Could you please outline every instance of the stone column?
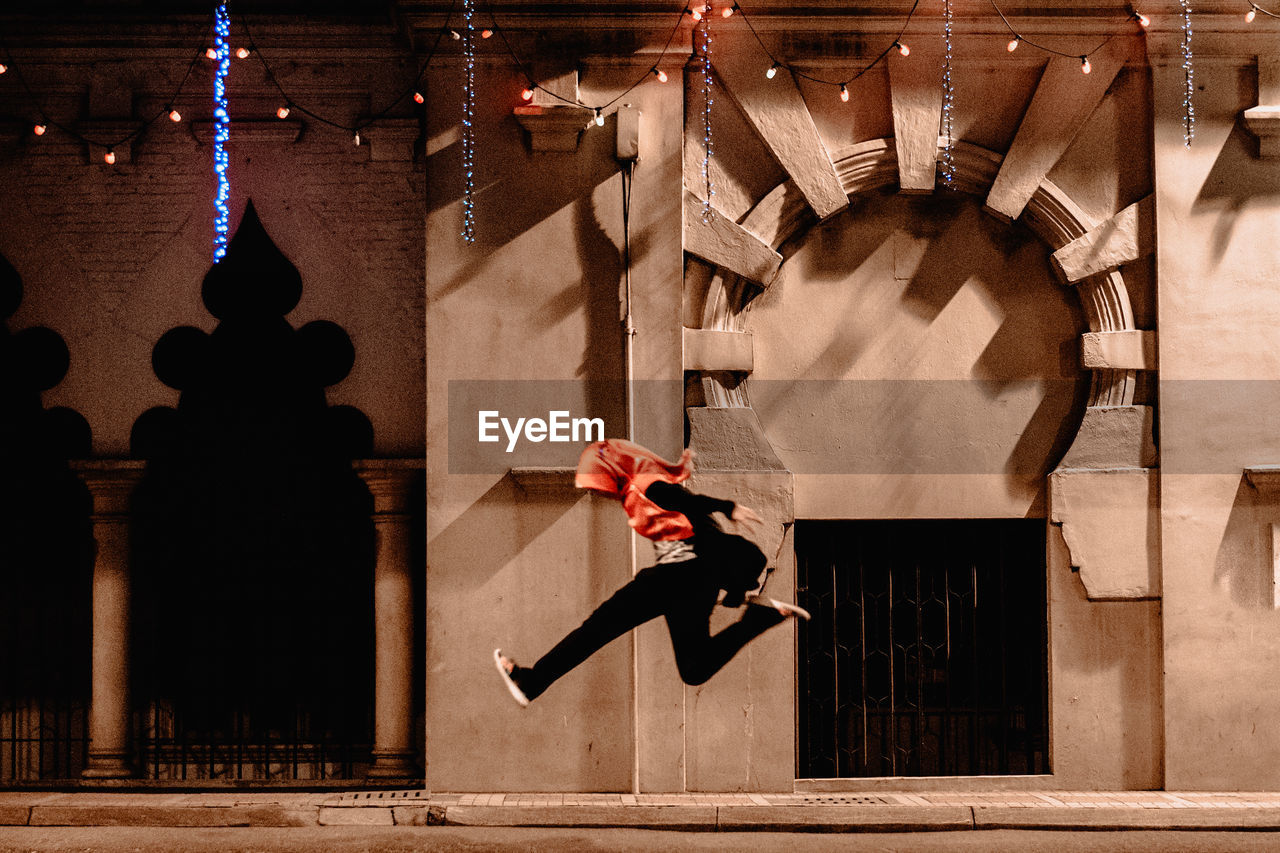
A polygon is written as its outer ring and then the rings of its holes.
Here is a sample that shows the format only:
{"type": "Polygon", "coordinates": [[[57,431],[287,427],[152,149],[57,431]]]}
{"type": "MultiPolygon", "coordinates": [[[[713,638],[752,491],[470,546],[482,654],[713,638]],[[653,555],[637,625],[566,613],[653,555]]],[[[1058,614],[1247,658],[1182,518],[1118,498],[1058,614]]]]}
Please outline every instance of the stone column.
{"type": "Polygon", "coordinates": [[[72,464],[92,496],[92,524],[95,548],[92,588],[92,659],[88,762],[82,774],[86,779],[126,778],[134,775],[129,748],[129,635],[130,631],[129,506],[134,489],[142,474],[145,463],[137,460],[89,460],[72,464]]]}
{"type": "Polygon", "coordinates": [[[355,468],[373,497],[376,534],[376,561],[374,573],[375,655],[375,708],[374,763],[369,772],[369,778],[383,781],[420,779],[412,737],[412,716],[413,606],[409,532],[408,497],[413,478],[424,467],[424,459],[371,459],[357,461],[355,468]]]}

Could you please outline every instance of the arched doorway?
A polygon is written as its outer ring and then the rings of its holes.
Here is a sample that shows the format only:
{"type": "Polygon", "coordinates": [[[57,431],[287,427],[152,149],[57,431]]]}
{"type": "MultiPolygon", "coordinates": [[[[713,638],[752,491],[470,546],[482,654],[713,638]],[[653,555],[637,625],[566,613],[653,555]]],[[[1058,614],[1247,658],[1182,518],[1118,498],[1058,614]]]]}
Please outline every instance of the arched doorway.
{"type": "Polygon", "coordinates": [[[1048,254],[1094,224],[1048,180],[1040,184],[1021,219],[1011,224],[984,211],[978,199],[999,172],[1000,155],[958,142],[956,190],[921,196],[896,194],[898,171],[891,138],[854,145],[832,158],[851,205],[819,223],[789,180],[774,187],[738,223],[781,254],[781,268],[766,287],[728,269],[691,258],[685,303],[700,306],[699,328],[750,335],[753,358],[749,374],[709,370],[696,374],[698,401],[714,410],[750,410],[763,440],[794,478],[793,537],[797,593],[816,617],[799,635],[796,769],[799,776],[1040,774],[1049,771],[1045,558],[1046,477],[1072,444],[1087,406],[1129,405],[1135,396],[1134,370],[1083,370],[1077,353],[1082,332],[1133,329],[1133,316],[1120,272],[1097,275],[1069,290],[1053,277],[1048,254]]]}

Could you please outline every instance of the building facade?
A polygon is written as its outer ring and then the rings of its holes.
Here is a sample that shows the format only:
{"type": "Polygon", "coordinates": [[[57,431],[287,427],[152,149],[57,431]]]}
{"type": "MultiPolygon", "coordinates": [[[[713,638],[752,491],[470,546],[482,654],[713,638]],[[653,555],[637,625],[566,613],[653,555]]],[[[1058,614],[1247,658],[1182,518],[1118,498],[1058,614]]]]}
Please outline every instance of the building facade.
{"type": "Polygon", "coordinates": [[[8,453],[6,642],[0,776],[6,786],[102,779],[163,786],[424,784],[433,791],[769,791],[934,786],[1261,790],[1278,786],[1272,673],[1280,663],[1276,547],[1275,326],[1277,26],[1246,3],[1197,8],[1190,28],[1179,5],[1037,6],[767,3],[710,9],[701,25],[676,4],[493,3],[469,19],[448,4],[404,1],[231,11],[230,105],[228,257],[212,264],[215,131],[207,4],[86,4],[5,16],[0,149],[8,453]],[[705,686],[682,685],[660,620],[618,640],[521,711],[492,672],[493,647],[530,663],[652,558],[613,505],[572,489],[571,467],[595,423],[674,459],[686,445],[698,454],[693,488],[749,504],[766,517],[767,591],[810,608],[813,620],[766,633],[705,686]]]}

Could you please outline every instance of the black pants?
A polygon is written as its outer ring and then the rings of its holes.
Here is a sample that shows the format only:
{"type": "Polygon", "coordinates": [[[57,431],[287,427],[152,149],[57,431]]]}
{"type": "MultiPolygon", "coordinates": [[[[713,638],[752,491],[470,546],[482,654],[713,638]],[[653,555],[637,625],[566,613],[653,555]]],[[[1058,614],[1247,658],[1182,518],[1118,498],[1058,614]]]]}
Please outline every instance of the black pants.
{"type": "Polygon", "coordinates": [[[679,674],[686,684],[701,685],[722,668],[747,642],[786,619],[773,607],[749,604],[742,618],[715,635],[710,635],[710,618],[722,586],[721,565],[702,556],[683,562],[656,565],[642,570],[601,605],[589,617],[530,668],[519,668],[515,677],[529,699],[537,697],[554,682],[617,637],[661,614],[667,621],[679,674]]]}

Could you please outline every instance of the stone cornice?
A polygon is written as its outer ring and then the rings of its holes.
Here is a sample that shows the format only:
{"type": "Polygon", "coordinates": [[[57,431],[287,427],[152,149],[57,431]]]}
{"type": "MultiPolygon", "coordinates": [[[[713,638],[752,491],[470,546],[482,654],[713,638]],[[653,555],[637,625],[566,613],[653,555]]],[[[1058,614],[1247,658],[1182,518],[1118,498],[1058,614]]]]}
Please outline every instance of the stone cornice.
{"type": "Polygon", "coordinates": [[[1280,493],[1280,465],[1274,464],[1257,464],[1259,465],[1246,466],[1243,470],[1244,476],[1252,487],[1269,496],[1280,493]]]}
{"type": "MultiPolygon", "coordinates": [[[[83,12],[65,15],[31,16],[0,14],[0,25],[16,60],[30,51],[61,50],[101,54],[93,58],[131,58],[140,52],[165,51],[177,59],[189,60],[198,47],[196,43],[210,27],[209,15],[132,15],[124,9],[110,14],[83,12]]],[[[313,54],[319,50],[333,60],[378,60],[408,53],[408,43],[402,28],[387,19],[316,17],[293,15],[253,15],[250,20],[254,42],[262,47],[272,62],[296,58],[291,52],[302,50],[313,54]]],[[[238,24],[233,24],[232,40],[237,46],[246,39],[238,24]]]]}
{"type": "MultiPolygon", "coordinates": [[[[628,56],[638,58],[662,50],[683,6],[678,3],[573,2],[503,2],[494,5],[494,15],[502,28],[513,35],[516,50],[532,56],[550,51],[579,58],[628,56]]],[[[412,58],[411,40],[420,59],[431,48],[450,8],[450,3],[399,0],[395,16],[338,18],[291,15],[255,15],[253,35],[272,63],[325,61],[357,65],[412,58]]],[[[0,15],[0,26],[9,33],[16,59],[38,62],[43,54],[57,52],[57,61],[188,60],[205,17],[188,15],[146,19],[123,12],[111,15],[32,16],[0,15]]],[[[846,63],[872,57],[883,49],[882,39],[900,31],[911,3],[857,3],[811,0],[803,3],[743,3],[753,25],[775,54],[790,62],[835,55],[846,63]]],[[[1146,32],[1125,21],[1129,3],[1082,7],[1073,3],[1001,6],[1018,31],[1058,47],[1056,39],[1103,37],[1119,32],[1119,38],[1146,39],[1153,54],[1175,54],[1181,33],[1178,3],[1161,0],[1138,4],[1153,22],[1146,32]]],[[[1273,52],[1280,46],[1280,22],[1260,17],[1250,25],[1243,20],[1244,0],[1219,0],[1208,5],[1197,2],[1194,14],[1196,55],[1237,55],[1273,52]]],[[[1003,52],[1007,28],[985,0],[966,0],[957,4],[953,28],[958,62],[991,59],[1003,52]]],[[[933,38],[941,34],[941,8],[919,7],[905,32],[908,39],[933,38]]],[[[714,31],[725,40],[754,40],[742,19],[715,20],[714,31]]],[[[510,64],[510,58],[495,38],[480,50],[481,62],[510,64]]],[[[460,54],[461,44],[445,37],[437,47],[436,62],[447,65],[460,54]]],[[[670,49],[671,56],[687,56],[691,21],[683,21],[670,49]]],[[[1024,50],[1004,57],[1006,62],[1027,63],[1045,56],[1038,51],[1024,50]]],[[[1069,52],[1077,50],[1075,42],[1061,46],[1069,52]]]]}

